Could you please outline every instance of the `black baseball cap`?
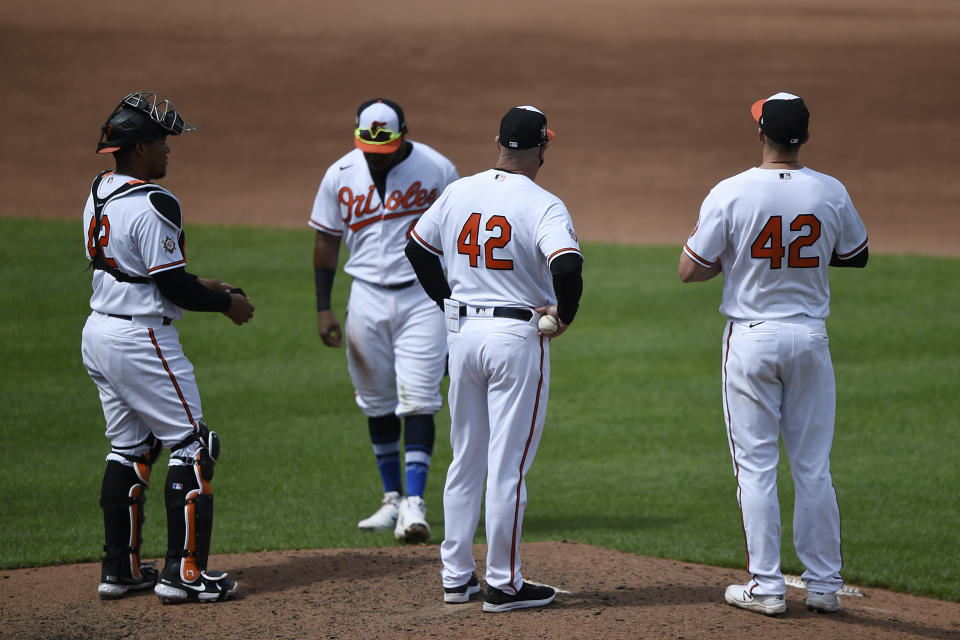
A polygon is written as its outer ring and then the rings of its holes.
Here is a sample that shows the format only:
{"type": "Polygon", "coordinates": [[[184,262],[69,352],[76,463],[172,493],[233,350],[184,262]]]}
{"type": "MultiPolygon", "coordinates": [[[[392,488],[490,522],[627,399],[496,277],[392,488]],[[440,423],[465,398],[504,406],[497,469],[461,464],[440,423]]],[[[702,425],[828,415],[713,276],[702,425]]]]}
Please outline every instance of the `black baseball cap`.
{"type": "Polygon", "coordinates": [[[783,144],[793,144],[802,143],[808,135],[809,112],[802,99],[792,94],[781,92],[767,98],[756,101],[751,108],[751,113],[766,137],[783,144]]]}
{"type": "Polygon", "coordinates": [[[541,146],[555,137],[555,133],[547,127],[547,120],[545,115],[537,108],[530,106],[518,106],[510,109],[503,117],[500,124],[499,145],[511,149],[527,149],[541,146]]]}

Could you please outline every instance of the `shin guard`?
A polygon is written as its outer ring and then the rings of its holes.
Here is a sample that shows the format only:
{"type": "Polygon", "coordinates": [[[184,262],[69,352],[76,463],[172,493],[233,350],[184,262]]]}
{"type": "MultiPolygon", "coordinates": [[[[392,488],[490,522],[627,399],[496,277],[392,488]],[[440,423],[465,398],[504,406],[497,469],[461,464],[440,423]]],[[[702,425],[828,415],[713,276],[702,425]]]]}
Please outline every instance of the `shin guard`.
{"type": "Polygon", "coordinates": [[[143,508],[146,500],[147,481],[149,477],[149,465],[128,466],[111,459],[107,464],[102,483],[100,505],[104,515],[105,545],[105,555],[102,561],[102,582],[117,582],[141,579],[140,547],[142,543],[142,529],[145,517],[143,508]]]}
{"type": "Polygon", "coordinates": [[[203,477],[199,463],[169,466],[165,488],[165,495],[168,529],[168,544],[164,572],[166,577],[175,577],[184,582],[195,582],[207,568],[213,522],[213,496],[209,481],[203,477]]]}

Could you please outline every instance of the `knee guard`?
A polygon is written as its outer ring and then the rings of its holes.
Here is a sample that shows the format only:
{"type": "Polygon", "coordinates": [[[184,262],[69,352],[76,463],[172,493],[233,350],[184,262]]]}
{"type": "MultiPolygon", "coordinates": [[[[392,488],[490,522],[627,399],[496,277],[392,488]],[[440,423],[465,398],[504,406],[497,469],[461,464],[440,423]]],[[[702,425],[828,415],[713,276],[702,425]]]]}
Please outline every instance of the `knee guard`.
{"type": "Polygon", "coordinates": [[[192,582],[201,577],[201,573],[206,571],[213,523],[213,496],[209,481],[203,474],[201,464],[198,460],[200,447],[189,447],[199,451],[191,463],[169,466],[165,488],[168,531],[168,546],[165,563],[164,574],[169,575],[175,573],[183,582],[192,582]]]}
{"type": "Polygon", "coordinates": [[[102,582],[111,578],[122,579],[127,578],[140,579],[140,549],[142,542],[142,528],[145,520],[144,507],[150,466],[144,463],[145,471],[137,469],[111,459],[107,464],[102,483],[100,504],[104,517],[105,541],[104,549],[105,555],[102,561],[102,582]]]}
{"type": "Polygon", "coordinates": [[[151,433],[146,440],[132,447],[123,448],[113,447],[107,460],[126,461],[127,466],[131,466],[144,485],[148,487],[152,466],[159,456],[163,449],[163,443],[151,433]]]}
{"type": "Polygon", "coordinates": [[[171,448],[172,457],[185,463],[200,465],[202,479],[209,481],[213,479],[215,465],[220,456],[221,448],[220,439],[217,433],[209,428],[204,421],[200,419],[195,432],[171,448]]]}

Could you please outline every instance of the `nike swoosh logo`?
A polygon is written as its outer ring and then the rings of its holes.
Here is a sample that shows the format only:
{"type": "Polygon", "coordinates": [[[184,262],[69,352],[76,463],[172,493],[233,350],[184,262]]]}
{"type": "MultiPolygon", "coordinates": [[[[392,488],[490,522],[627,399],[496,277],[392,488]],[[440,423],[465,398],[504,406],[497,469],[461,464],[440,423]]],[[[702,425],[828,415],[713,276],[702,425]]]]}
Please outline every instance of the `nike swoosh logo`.
{"type": "Polygon", "coordinates": [[[190,589],[196,591],[204,591],[206,587],[202,584],[199,586],[193,586],[189,584],[181,582],[179,585],[175,585],[171,584],[170,586],[182,587],[190,589]]]}
{"type": "Polygon", "coordinates": [[[338,167],[340,168],[338,169],[342,171],[349,168],[353,166],[351,163],[350,165],[342,166],[338,167]]]}
{"type": "Polygon", "coordinates": [[[753,328],[759,325],[764,323],[764,321],[759,321],[761,322],[750,323],[748,327],[753,328]]]}

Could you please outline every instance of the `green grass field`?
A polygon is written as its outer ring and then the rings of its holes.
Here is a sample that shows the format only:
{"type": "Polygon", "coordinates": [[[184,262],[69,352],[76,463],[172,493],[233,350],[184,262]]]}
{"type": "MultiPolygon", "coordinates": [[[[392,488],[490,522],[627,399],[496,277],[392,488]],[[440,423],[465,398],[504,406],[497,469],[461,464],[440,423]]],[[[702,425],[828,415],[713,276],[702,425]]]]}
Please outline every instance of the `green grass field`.
{"type": "MultiPolygon", "coordinates": [[[[742,569],[744,546],[720,404],[720,281],[684,286],[675,274],[679,248],[587,245],[582,309],[572,330],[552,345],[553,375],[547,425],[539,455],[528,477],[530,502],[524,525],[525,541],[568,539],[637,553],[742,569]]],[[[224,438],[224,453],[214,484],[217,508],[212,552],[393,545],[390,533],[360,535],[355,523],[378,506],[381,489],[362,415],[354,404],[343,352],[323,347],[316,336],[311,258],[312,231],[199,226],[188,229],[191,271],[242,285],[257,306],[255,321],[239,329],[219,314],[189,314],[178,325],[184,347],[195,366],[207,420],[224,438]]],[[[866,270],[833,270],[833,313],[828,322],[838,383],[838,420],[832,460],[843,520],[845,577],[850,582],[960,601],[960,502],[958,386],[960,379],[960,259],[873,255],[866,270]]],[[[2,219],[0,229],[6,241],[0,298],[0,401],[0,566],[5,568],[96,560],[103,544],[99,489],[107,447],[97,393],[80,362],[80,332],[88,312],[90,274],[86,272],[79,222],[2,219]]],[[[438,414],[438,435],[427,499],[435,544],[443,538],[440,492],[450,456],[447,409],[438,414]]],[[[165,457],[157,467],[147,506],[144,556],[161,556],[165,547],[163,496],[165,457]]],[[[791,548],[792,490],[785,454],[780,468],[785,572],[803,571],[791,548]]],[[[336,281],[335,306],[342,311],[348,282],[341,271],[336,281]]]]}

